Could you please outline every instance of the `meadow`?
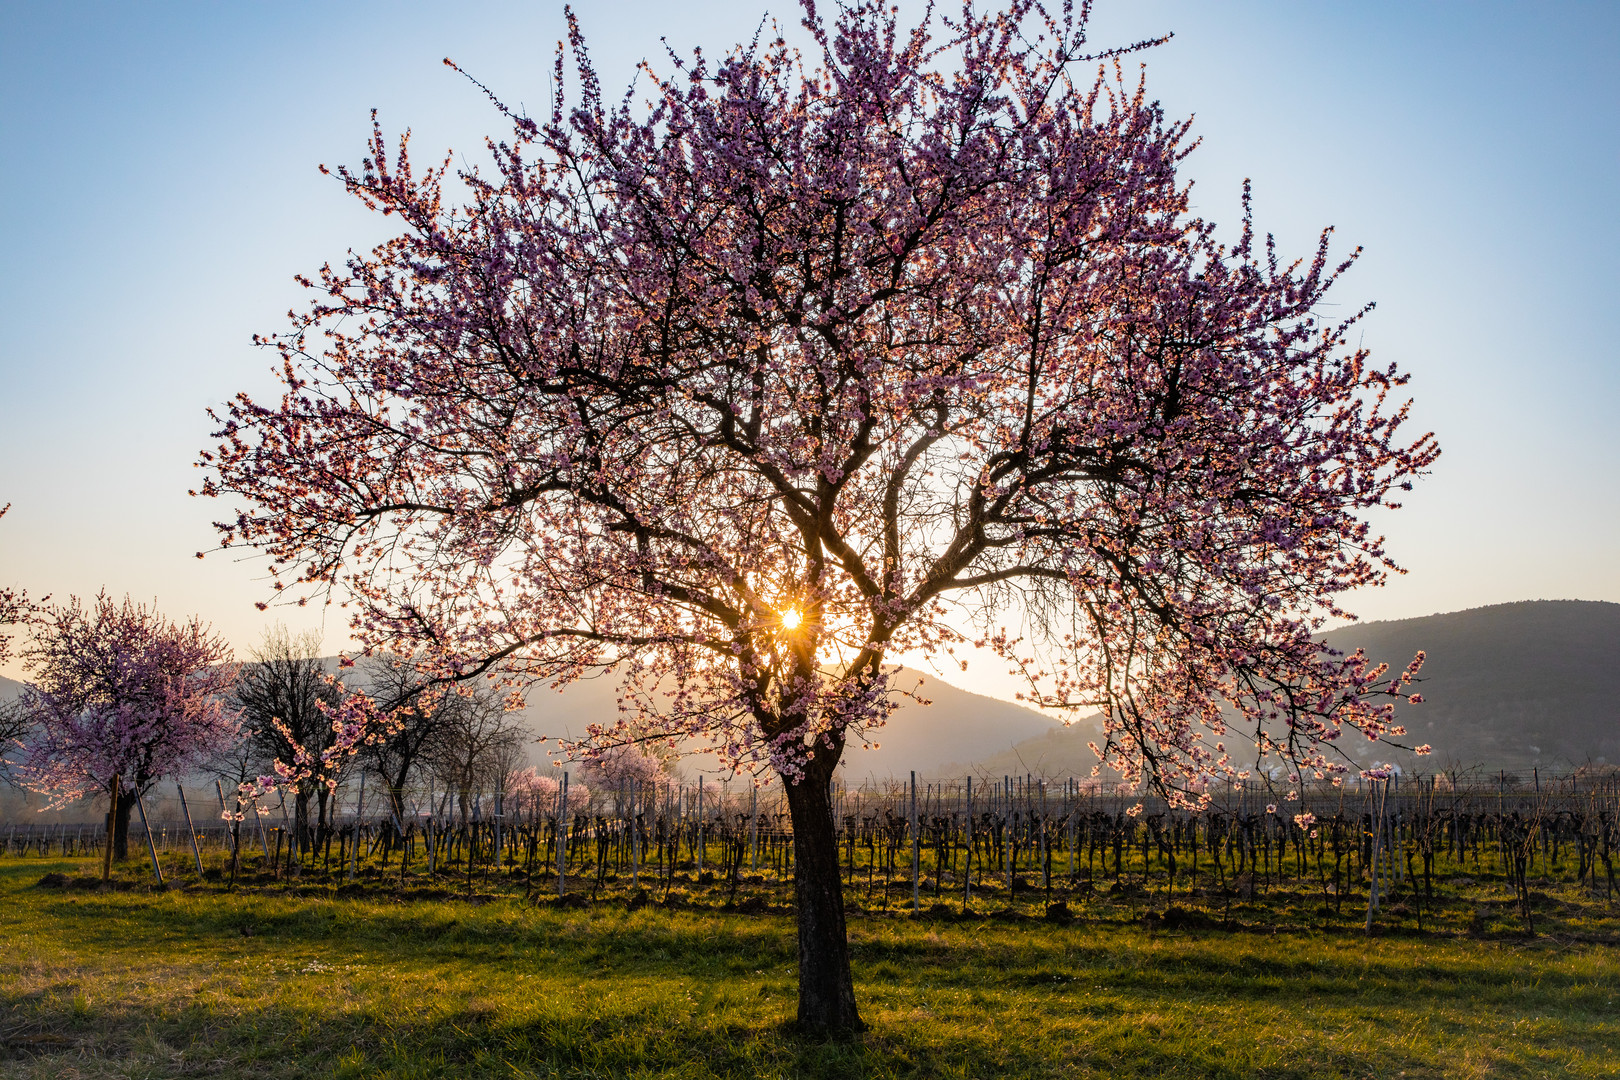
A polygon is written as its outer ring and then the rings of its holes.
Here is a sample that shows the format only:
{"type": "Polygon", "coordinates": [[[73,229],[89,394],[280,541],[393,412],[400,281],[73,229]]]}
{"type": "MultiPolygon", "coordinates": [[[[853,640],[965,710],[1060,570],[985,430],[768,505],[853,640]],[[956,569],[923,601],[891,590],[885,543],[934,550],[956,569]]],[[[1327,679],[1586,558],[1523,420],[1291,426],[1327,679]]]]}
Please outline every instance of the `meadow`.
{"type": "Polygon", "coordinates": [[[794,922],[783,904],[726,904],[726,885],[679,873],[664,891],[554,897],[527,890],[519,873],[484,874],[469,887],[400,887],[378,867],[363,867],[354,885],[244,872],[233,891],[217,874],[174,874],[164,889],[133,859],[103,886],[94,858],[0,858],[0,1076],[21,1078],[234,1076],[427,1077],[1531,1077],[1620,1075],[1620,969],[1612,905],[1569,883],[1538,882],[1539,933],[1523,933],[1509,884],[1484,880],[1444,890],[1422,931],[1400,903],[1387,906],[1371,937],[1350,910],[1338,915],[1318,897],[1275,891],[1219,913],[1196,904],[1153,911],[1152,898],[1128,887],[1075,898],[1071,918],[1045,918],[1039,904],[933,908],[854,911],[850,921],[857,989],[870,1031],[848,1043],[803,1040],[787,1027],[794,1011],[794,922]]]}

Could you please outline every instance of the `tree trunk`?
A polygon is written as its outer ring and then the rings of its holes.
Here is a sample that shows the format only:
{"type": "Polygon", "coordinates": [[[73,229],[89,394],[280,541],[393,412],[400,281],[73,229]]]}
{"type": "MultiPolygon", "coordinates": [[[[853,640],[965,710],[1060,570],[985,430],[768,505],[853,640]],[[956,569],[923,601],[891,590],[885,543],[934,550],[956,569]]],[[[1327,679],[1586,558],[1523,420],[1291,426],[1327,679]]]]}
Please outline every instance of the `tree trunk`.
{"type": "Polygon", "coordinates": [[[307,847],[309,842],[309,806],[310,790],[302,782],[298,787],[296,795],[293,819],[293,835],[297,839],[300,849],[307,847]]]}
{"type": "Polygon", "coordinates": [[[119,793],[116,809],[109,824],[113,838],[113,856],[115,861],[124,861],[129,857],[128,844],[128,832],[131,812],[135,802],[135,793],[127,790],[119,793]]]}
{"type": "Polygon", "coordinates": [[[819,756],[809,763],[800,782],[785,784],[793,831],[795,862],[795,904],[798,924],[799,998],[797,1021],[801,1030],[813,1034],[849,1034],[867,1029],[859,1016],[854,994],[839,867],[835,824],[829,794],[834,762],[826,762],[819,756]]]}
{"type": "Polygon", "coordinates": [[[318,852],[328,834],[330,802],[331,790],[323,783],[316,787],[317,812],[312,851],[318,852]]]}
{"type": "Polygon", "coordinates": [[[408,771],[403,769],[397,778],[383,777],[388,786],[389,797],[393,812],[402,827],[406,819],[406,807],[404,795],[405,783],[408,778],[408,771]]]}

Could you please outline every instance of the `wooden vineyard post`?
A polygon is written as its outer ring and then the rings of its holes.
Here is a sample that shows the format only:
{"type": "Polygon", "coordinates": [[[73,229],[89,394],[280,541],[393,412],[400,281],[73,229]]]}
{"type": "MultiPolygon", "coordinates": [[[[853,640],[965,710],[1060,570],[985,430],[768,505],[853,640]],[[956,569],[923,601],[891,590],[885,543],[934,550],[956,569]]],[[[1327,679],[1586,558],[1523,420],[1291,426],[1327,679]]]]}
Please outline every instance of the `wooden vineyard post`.
{"type": "Polygon", "coordinates": [[[1018,862],[1014,856],[1014,847],[1017,843],[1017,812],[1014,808],[1013,777],[1003,777],[1004,809],[1001,813],[1001,855],[1006,861],[1006,871],[1008,871],[1008,907],[1013,907],[1013,871],[1018,862]]]}
{"type": "Polygon", "coordinates": [[[160,886],[164,884],[163,878],[152,835],[148,820],[144,810],[144,802],[137,787],[136,794],[137,808],[140,814],[142,824],[157,881],[160,886]]]}
{"type": "Polygon", "coordinates": [[[632,890],[639,889],[640,847],[640,814],[642,802],[641,780],[633,778],[630,781],[630,801],[628,826],[630,834],[630,841],[632,864],[632,890]]]}
{"type": "Polygon", "coordinates": [[[362,770],[355,814],[354,830],[355,834],[351,852],[350,864],[347,879],[351,884],[354,880],[356,872],[361,841],[361,827],[363,811],[364,787],[365,774],[362,770]]]}
{"type": "Polygon", "coordinates": [[[751,871],[758,872],[758,823],[757,800],[757,787],[751,785],[750,816],[750,835],[751,871]]]}
{"type": "Polygon", "coordinates": [[[914,769],[910,774],[910,813],[911,849],[911,873],[914,915],[920,913],[919,873],[920,869],[920,839],[918,814],[916,775],[914,769]]]}
{"type": "MultiPolygon", "coordinates": [[[[285,803],[285,792],[278,789],[278,808],[283,820],[283,831],[288,839],[288,849],[289,859],[293,859],[293,853],[295,849],[296,840],[287,811],[285,803]]],[[[278,840],[276,875],[279,879],[280,873],[280,840],[278,840]]]]}
{"type": "Polygon", "coordinates": [[[395,826],[400,845],[400,886],[404,886],[409,854],[405,841],[405,833],[402,819],[394,804],[391,791],[389,806],[390,817],[395,826]]]}
{"type": "Polygon", "coordinates": [[[292,866],[290,871],[293,876],[301,876],[302,840],[301,831],[290,817],[286,806],[285,791],[280,791],[279,796],[279,807],[283,822],[283,827],[288,837],[288,853],[292,866]]]}
{"type": "Polygon", "coordinates": [[[478,852],[478,835],[482,824],[481,803],[481,791],[474,794],[471,819],[465,824],[465,831],[467,847],[466,862],[467,888],[470,895],[472,888],[475,862],[478,852]]]}
{"type": "Polygon", "coordinates": [[[1393,847],[1386,845],[1387,857],[1391,867],[1392,879],[1392,888],[1399,888],[1404,881],[1404,866],[1401,856],[1405,845],[1399,830],[1399,773],[1393,773],[1389,780],[1386,780],[1386,798],[1392,784],[1396,800],[1396,822],[1392,824],[1389,840],[1393,842],[1393,847]]]}
{"type": "Polygon", "coordinates": [[[256,794],[253,801],[257,830],[261,840],[261,847],[266,863],[270,857],[268,847],[267,838],[263,823],[263,813],[256,794]]]}
{"type": "Polygon", "coordinates": [[[696,822],[696,849],[694,878],[701,877],[703,866],[703,780],[700,772],[697,783],[696,822]]]}
{"type": "Polygon", "coordinates": [[[1075,778],[1070,778],[1066,792],[1067,828],[1067,869],[1072,888],[1076,875],[1075,849],[1077,825],[1076,816],[1078,801],[1078,786],[1075,778]]]}
{"type": "Polygon", "coordinates": [[[196,831],[189,813],[189,809],[183,788],[177,780],[176,785],[193,850],[196,868],[199,879],[203,877],[203,869],[196,837],[196,831]]]}
{"type": "Polygon", "coordinates": [[[973,803],[972,778],[969,774],[966,779],[966,809],[964,833],[964,845],[965,849],[963,866],[964,898],[964,911],[966,911],[971,902],[971,866],[973,854],[973,803]]]}
{"type": "Polygon", "coordinates": [[[437,837],[434,792],[430,778],[427,804],[428,815],[424,826],[426,835],[427,847],[428,876],[431,881],[436,877],[436,857],[437,837]]]}
{"type": "MultiPolygon", "coordinates": [[[[239,870],[240,852],[241,793],[238,787],[235,797],[235,808],[231,818],[230,834],[231,840],[231,884],[233,888],[239,870]]],[[[226,814],[225,801],[223,795],[222,783],[216,777],[216,791],[219,801],[222,820],[226,814]]]]}
{"type": "Polygon", "coordinates": [[[1497,842],[1495,846],[1502,860],[1502,866],[1504,874],[1509,873],[1508,855],[1505,847],[1504,830],[1505,770],[1499,770],[1498,801],[1496,827],[1497,842]]]}
{"type": "Polygon", "coordinates": [[[103,881],[109,881],[113,854],[114,826],[116,821],[117,803],[121,788],[121,774],[115,774],[112,779],[106,834],[106,844],[103,871],[103,881]]]}
{"type": "MultiPolygon", "coordinates": [[[[1364,930],[1367,934],[1371,932],[1374,915],[1378,908],[1379,892],[1380,859],[1383,825],[1384,801],[1379,799],[1379,793],[1375,792],[1373,799],[1376,811],[1370,815],[1373,819],[1373,832],[1368,906],[1364,930]]],[[[1383,781],[1383,792],[1387,793],[1387,781],[1383,781]]]]}
{"type": "Polygon", "coordinates": [[[494,827],[494,868],[498,874],[502,868],[502,858],[504,790],[497,790],[495,794],[494,827]]]}
{"type": "Polygon", "coordinates": [[[1043,778],[1039,782],[1040,802],[1040,813],[1038,821],[1039,835],[1038,854],[1042,871],[1042,880],[1047,903],[1051,903],[1051,871],[1048,848],[1046,782],[1043,778]]]}
{"type": "Polygon", "coordinates": [[[559,802],[557,813],[556,838],[558,897],[561,898],[565,892],[566,851],[568,828],[566,820],[569,774],[565,772],[559,790],[559,802]]]}

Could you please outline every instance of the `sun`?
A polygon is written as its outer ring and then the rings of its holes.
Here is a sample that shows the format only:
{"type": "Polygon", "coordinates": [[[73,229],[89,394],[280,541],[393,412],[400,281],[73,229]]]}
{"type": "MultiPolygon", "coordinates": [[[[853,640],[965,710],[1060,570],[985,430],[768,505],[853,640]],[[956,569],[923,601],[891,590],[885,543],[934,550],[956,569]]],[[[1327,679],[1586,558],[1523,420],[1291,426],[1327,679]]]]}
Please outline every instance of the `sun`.
{"type": "Polygon", "coordinates": [[[795,608],[791,608],[782,612],[780,618],[781,624],[785,630],[790,631],[796,630],[801,624],[802,620],[802,614],[795,608]]]}

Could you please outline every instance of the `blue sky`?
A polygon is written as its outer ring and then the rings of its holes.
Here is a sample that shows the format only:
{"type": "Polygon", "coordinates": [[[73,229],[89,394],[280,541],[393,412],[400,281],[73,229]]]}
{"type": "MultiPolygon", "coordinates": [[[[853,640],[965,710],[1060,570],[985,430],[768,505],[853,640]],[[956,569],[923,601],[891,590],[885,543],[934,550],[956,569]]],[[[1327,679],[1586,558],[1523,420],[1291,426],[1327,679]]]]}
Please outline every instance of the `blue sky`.
{"type": "MultiPolygon", "coordinates": [[[[373,106],[391,132],[410,125],[420,155],[452,148],[471,161],[500,122],[478,92],[439,62],[449,55],[509,101],[544,108],[561,4],[169,3],[107,5],[6,2],[0,55],[0,502],[14,505],[0,525],[0,582],[60,596],[106,588],[210,619],[242,649],[258,639],[263,582],[255,564],[217,556],[197,561],[224,506],[186,497],[211,428],[203,410],[240,390],[266,390],[268,357],[249,346],[254,331],[275,331],[300,295],[291,278],[383,235],[316,165],[357,161],[373,106]]],[[[1526,598],[1620,599],[1619,271],[1620,6],[1611,4],[1102,2],[1093,25],[1098,45],[1175,32],[1172,42],[1146,54],[1149,90],[1175,115],[1193,114],[1204,144],[1187,164],[1199,213],[1233,226],[1243,177],[1253,178],[1257,221],[1293,253],[1308,255],[1319,227],[1336,225],[1340,251],[1361,244],[1367,253],[1337,291],[1344,309],[1375,299],[1364,343],[1414,374],[1415,425],[1437,431],[1446,454],[1400,512],[1379,520],[1408,575],[1351,603],[1364,618],[1397,618],[1526,598]]],[[[661,58],[660,38],[713,51],[751,34],[766,5],[736,2],[580,4],[589,43],[608,84],[622,83],[641,57],[661,58]]],[[[295,628],[319,622],[316,612],[279,612],[295,628]]],[[[969,675],[972,688],[999,690],[990,671],[969,675]]],[[[328,648],[343,644],[341,620],[326,625],[328,648]]]]}

